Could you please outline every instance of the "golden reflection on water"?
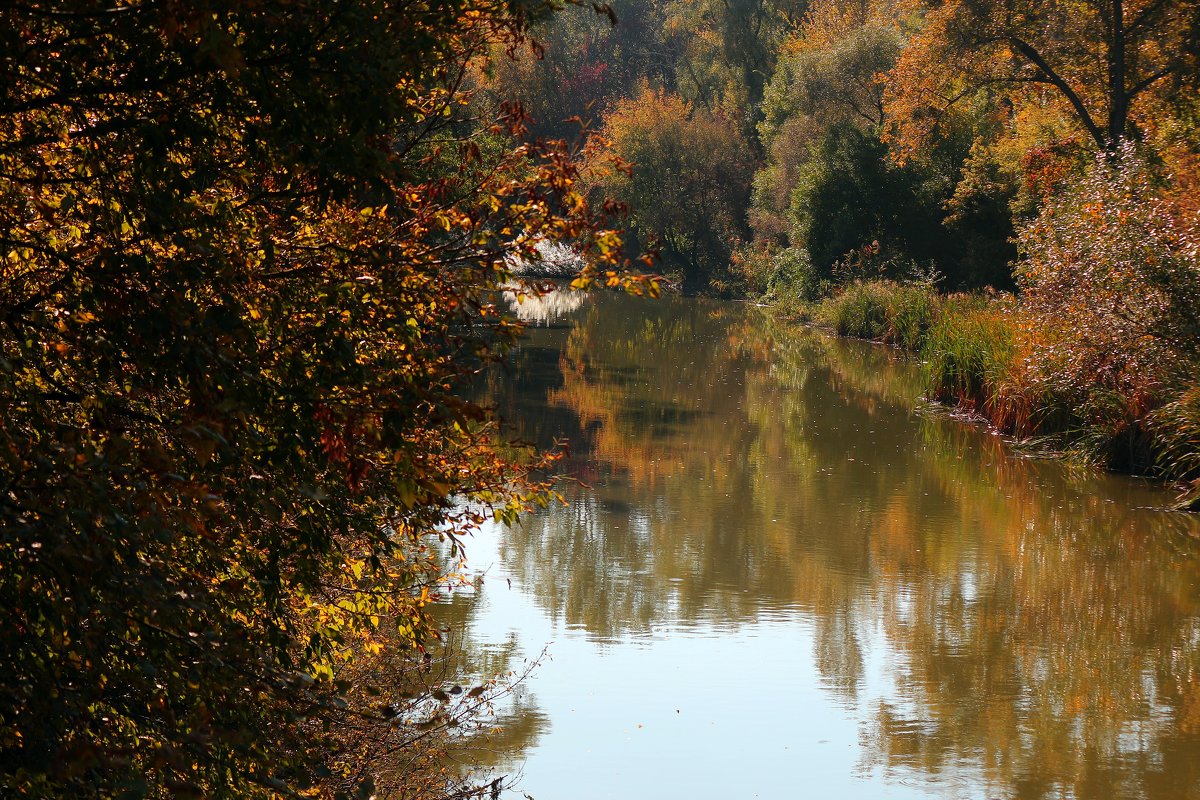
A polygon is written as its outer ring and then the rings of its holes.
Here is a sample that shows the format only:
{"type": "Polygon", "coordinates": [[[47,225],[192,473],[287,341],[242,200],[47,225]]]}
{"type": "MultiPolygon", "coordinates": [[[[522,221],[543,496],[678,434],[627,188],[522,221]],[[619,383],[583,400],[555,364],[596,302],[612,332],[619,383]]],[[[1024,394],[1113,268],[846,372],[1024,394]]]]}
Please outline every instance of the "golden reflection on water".
{"type": "Polygon", "coordinates": [[[547,614],[601,642],[632,636],[662,636],[694,626],[735,626],[773,615],[800,614],[812,619],[818,670],[828,691],[856,699],[865,678],[863,630],[882,629],[894,691],[871,709],[864,734],[864,768],[924,775],[931,783],[967,768],[983,774],[990,797],[1200,798],[1200,521],[1157,510],[1170,496],[1131,479],[1073,471],[1059,464],[1014,457],[1000,437],[921,408],[919,368],[883,348],[843,341],[773,322],[750,308],[683,300],[649,302],[601,296],[567,325],[534,331],[509,370],[492,376],[485,390],[524,437],[545,443],[566,435],[570,442],[571,505],[536,516],[504,538],[500,555],[547,614]]]}

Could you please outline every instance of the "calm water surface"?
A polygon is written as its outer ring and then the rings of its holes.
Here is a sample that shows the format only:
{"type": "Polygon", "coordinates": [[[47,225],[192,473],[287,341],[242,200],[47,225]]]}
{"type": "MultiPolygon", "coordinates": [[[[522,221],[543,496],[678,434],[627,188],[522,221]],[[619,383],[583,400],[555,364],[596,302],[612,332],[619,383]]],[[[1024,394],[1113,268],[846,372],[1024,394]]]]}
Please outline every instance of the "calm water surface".
{"type": "Polygon", "coordinates": [[[485,529],[468,546],[472,573],[486,573],[477,591],[461,593],[441,608],[480,669],[516,669],[546,653],[516,693],[492,752],[475,755],[522,779],[510,797],[561,798],[1200,798],[1200,520],[1160,510],[1171,496],[1142,483],[1015,456],[998,436],[921,408],[918,368],[880,348],[779,325],[742,306],[676,299],[654,302],[604,296],[547,308],[559,318],[534,329],[509,370],[492,377],[485,391],[523,436],[536,442],[569,441],[570,507],[550,509],[513,530],[485,529]]]}

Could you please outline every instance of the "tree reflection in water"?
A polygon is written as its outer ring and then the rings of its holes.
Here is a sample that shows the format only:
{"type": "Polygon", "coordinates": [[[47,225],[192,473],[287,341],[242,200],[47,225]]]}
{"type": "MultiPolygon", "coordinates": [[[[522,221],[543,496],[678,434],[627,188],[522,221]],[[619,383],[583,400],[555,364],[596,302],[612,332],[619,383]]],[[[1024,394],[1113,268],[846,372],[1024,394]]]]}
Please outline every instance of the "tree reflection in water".
{"type": "Polygon", "coordinates": [[[816,639],[815,662],[829,690],[855,700],[863,683],[866,632],[882,629],[891,691],[868,718],[864,767],[925,775],[930,781],[966,769],[977,771],[998,795],[1016,797],[1200,797],[1200,523],[1186,516],[1150,510],[1166,496],[1129,479],[1074,472],[1060,464],[1013,457],[1002,439],[919,407],[919,370],[888,351],[775,323],[750,309],[696,301],[645,302],[602,296],[581,311],[573,327],[535,331],[507,372],[491,375],[486,391],[525,438],[545,444],[562,435],[570,440],[571,505],[539,514],[504,538],[501,556],[548,614],[600,641],[798,614],[811,620],[816,639]]]}

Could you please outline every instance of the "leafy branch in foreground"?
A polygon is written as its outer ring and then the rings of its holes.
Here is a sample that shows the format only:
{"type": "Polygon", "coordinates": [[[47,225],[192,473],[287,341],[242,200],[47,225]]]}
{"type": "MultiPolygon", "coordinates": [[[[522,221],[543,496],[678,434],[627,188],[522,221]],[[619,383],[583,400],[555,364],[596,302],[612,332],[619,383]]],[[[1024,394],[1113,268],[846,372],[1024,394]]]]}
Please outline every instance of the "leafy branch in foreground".
{"type": "Polygon", "coordinates": [[[520,330],[493,305],[490,291],[506,277],[505,258],[530,253],[537,241],[572,241],[589,259],[582,281],[618,270],[618,240],[575,189],[574,157],[559,146],[481,147],[521,126],[516,109],[487,126],[465,122],[464,68],[494,41],[516,41],[541,3],[513,0],[232,2],[97,5],[72,0],[13,4],[0,11],[0,532],[0,659],[0,786],[16,796],[297,796],[351,792],[363,766],[345,762],[330,709],[386,720],[376,710],[355,708],[332,679],[355,653],[416,652],[430,628],[426,611],[440,572],[430,540],[456,540],[486,512],[507,520],[548,491],[531,477],[539,462],[499,453],[486,410],[459,397],[479,366],[503,354],[520,330]]]}

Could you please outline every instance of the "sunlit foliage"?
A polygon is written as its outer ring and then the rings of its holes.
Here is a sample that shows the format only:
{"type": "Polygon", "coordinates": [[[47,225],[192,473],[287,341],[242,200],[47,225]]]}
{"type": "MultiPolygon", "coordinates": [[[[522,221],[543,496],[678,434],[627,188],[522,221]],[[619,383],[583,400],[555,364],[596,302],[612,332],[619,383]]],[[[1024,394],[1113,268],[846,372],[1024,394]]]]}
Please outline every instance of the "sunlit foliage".
{"type": "Polygon", "coordinates": [[[1194,0],[1096,0],[1032,3],[1021,0],[960,0],[925,7],[921,30],[909,44],[890,80],[891,101],[901,128],[900,143],[919,148],[937,128],[942,111],[993,87],[1006,94],[1010,103],[1036,102],[1048,92],[1073,124],[1098,147],[1110,148],[1145,126],[1143,118],[1148,95],[1163,89],[1178,91],[1179,85],[1195,82],[1197,62],[1197,7],[1194,0]]]}
{"type": "Polygon", "coordinates": [[[356,2],[97,4],[80,2],[6,4],[0,11],[0,531],[0,776],[4,796],[264,796],[372,791],[371,765],[356,760],[336,722],[350,716],[394,745],[444,729],[436,716],[415,719],[383,711],[405,684],[382,669],[349,694],[353,656],[394,654],[398,670],[431,633],[426,610],[444,568],[428,542],[455,540],[483,515],[509,519],[540,495],[519,464],[495,451],[487,414],[458,394],[477,367],[504,352],[519,329],[496,310],[488,290],[505,276],[506,257],[531,253],[538,241],[571,240],[595,270],[616,268],[618,240],[589,210],[568,151],[513,143],[520,114],[469,125],[460,84],[468,62],[494,42],[517,42],[540,3],[476,0],[429,3],[356,2]]]}
{"type": "Polygon", "coordinates": [[[726,272],[731,249],[746,232],[741,210],[745,207],[752,167],[745,143],[733,122],[723,115],[690,104],[678,97],[644,85],[637,97],[621,101],[606,118],[600,137],[593,140],[588,179],[596,192],[625,204],[631,211],[632,228],[647,244],[660,246],[668,267],[681,270],[688,287],[703,287],[707,281],[726,272]]]}

